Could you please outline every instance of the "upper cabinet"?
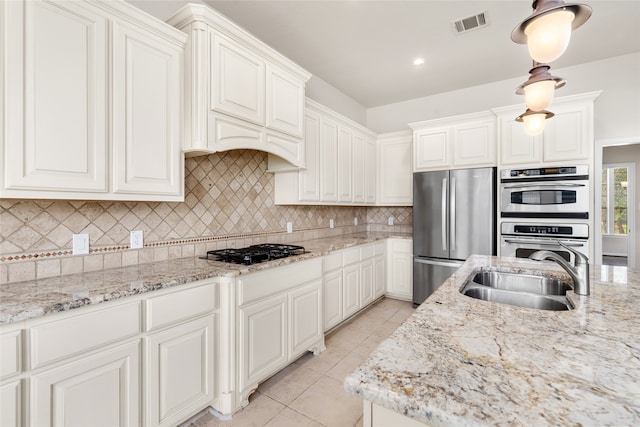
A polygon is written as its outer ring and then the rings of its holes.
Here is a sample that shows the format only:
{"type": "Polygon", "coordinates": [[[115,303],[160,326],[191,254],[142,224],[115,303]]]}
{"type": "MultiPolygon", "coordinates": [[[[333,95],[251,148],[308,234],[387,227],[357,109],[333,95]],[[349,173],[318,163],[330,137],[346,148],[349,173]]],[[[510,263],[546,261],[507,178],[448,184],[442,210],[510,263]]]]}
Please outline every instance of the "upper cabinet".
{"type": "Polygon", "coordinates": [[[378,172],[377,174],[378,182],[377,205],[405,206],[412,206],[412,186],[413,182],[412,167],[412,149],[413,141],[411,131],[401,131],[378,136],[378,172]]]}
{"type": "Polygon", "coordinates": [[[306,154],[306,169],[281,171],[273,167],[272,156],[269,160],[269,169],[275,172],[275,204],[317,204],[354,205],[373,205],[376,201],[376,135],[367,129],[307,98],[306,105],[304,137],[306,154]]]}
{"type": "Polygon", "coordinates": [[[490,112],[477,113],[420,122],[409,124],[414,131],[413,158],[413,171],[439,170],[453,168],[492,166],[496,166],[496,148],[495,115],[490,112]]]}
{"type": "Polygon", "coordinates": [[[234,149],[255,149],[265,151],[284,159],[279,168],[305,168],[304,122],[305,86],[311,74],[283,56],[214,10],[202,5],[188,4],[166,22],[189,34],[185,66],[186,100],[185,104],[186,124],[184,150],[188,155],[199,155],[234,149]]]}
{"type": "Polygon", "coordinates": [[[5,171],[0,177],[0,196],[8,198],[40,198],[100,200],[142,200],[183,201],[182,108],[182,64],[185,35],[124,2],[48,1],[11,1],[0,4],[0,18],[5,37],[1,39],[2,64],[0,71],[4,87],[1,116],[5,117],[3,138],[0,142],[1,162],[5,171]]]}
{"type": "Polygon", "coordinates": [[[534,137],[526,135],[522,123],[515,122],[515,118],[521,113],[524,107],[519,105],[501,108],[492,110],[498,115],[500,165],[533,165],[541,163],[555,163],[571,161],[589,161],[593,154],[594,135],[593,126],[593,111],[595,99],[599,96],[600,92],[592,92],[583,94],[558,98],[554,100],[550,108],[556,115],[545,122],[545,128],[542,134],[534,137]]]}

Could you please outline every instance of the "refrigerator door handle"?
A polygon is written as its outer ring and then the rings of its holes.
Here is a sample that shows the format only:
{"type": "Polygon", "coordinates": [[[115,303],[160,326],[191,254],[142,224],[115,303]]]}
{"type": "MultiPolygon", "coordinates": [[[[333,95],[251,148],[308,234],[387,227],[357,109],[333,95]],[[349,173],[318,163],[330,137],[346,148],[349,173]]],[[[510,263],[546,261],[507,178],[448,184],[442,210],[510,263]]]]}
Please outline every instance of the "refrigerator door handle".
{"type": "Polygon", "coordinates": [[[451,250],[454,251],[456,250],[456,181],[455,177],[451,177],[451,195],[450,199],[451,205],[451,210],[450,214],[451,218],[450,220],[451,228],[450,227],[451,240],[450,244],[451,246],[451,250]]]}
{"type": "Polygon", "coordinates": [[[429,259],[426,259],[416,258],[414,259],[416,263],[433,265],[451,267],[459,267],[465,262],[459,261],[437,261],[429,259]]]}
{"type": "Polygon", "coordinates": [[[441,212],[441,226],[442,231],[441,235],[442,245],[442,250],[445,251],[447,250],[447,243],[446,220],[446,212],[447,208],[446,204],[447,188],[447,178],[442,178],[442,189],[441,212]]]}

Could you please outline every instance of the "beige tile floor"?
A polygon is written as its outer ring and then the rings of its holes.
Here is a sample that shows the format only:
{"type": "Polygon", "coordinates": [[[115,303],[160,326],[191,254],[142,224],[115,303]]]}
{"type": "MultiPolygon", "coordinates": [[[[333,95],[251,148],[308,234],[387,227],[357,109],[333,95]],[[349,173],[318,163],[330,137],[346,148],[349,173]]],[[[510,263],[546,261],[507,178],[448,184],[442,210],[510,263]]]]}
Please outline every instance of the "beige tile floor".
{"type": "Polygon", "coordinates": [[[362,401],[345,392],[343,388],[343,379],[365,360],[367,356],[403,322],[413,312],[412,303],[390,299],[383,299],[332,332],[325,339],[327,350],[316,357],[308,353],[260,385],[257,391],[251,396],[249,405],[234,415],[231,420],[222,421],[206,411],[183,426],[204,427],[232,426],[305,427],[349,427],[362,425],[362,401]]]}

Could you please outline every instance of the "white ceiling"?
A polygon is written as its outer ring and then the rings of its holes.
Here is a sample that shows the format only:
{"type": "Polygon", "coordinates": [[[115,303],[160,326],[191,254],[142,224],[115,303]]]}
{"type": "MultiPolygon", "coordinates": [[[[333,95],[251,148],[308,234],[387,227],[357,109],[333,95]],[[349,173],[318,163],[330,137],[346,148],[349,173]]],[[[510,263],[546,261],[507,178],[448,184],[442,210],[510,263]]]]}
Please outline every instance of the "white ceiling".
{"type": "MultiPolygon", "coordinates": [[[[531,13],[531,2],[527,0],[489,1],[476,0],[422,1],[382,1],[360,0],[340,1],[202,0],[289,58],[368,108],[521,76],[524,83],[531,63],[526,46],[513,43],[510,38],[511,29],[531,13]],[[455,35],[450,22],[484,11],[488,14],[489,26],[459,35],[455,35]],[[425,64],[416,68],[411,62],[418,55],[425,59],[425,64]]],[[[591,19],[573,33],[568,51],[552,65],[552,69],[579,64],[640,51],[640,0],[584,0],[594,9],[591,19]]],[[[129,0],[133,4],[163,20],[188,1],[182,0],[129,0]]]]}

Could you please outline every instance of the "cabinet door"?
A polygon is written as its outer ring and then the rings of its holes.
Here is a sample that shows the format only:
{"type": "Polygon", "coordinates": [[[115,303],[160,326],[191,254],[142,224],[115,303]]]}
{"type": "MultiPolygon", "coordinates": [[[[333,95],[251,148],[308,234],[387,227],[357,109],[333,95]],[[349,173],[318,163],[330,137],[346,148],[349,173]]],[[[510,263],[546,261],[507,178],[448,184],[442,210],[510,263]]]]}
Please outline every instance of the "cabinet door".
{"type": "Polygon", "coordinates": [[[323,284],[323,303],[324,325],[324,331],[326,331],[338,324],[344,319],[343,312],[343,273],[341,268],[324,275],[323,284]]]}
{"type": "MultiPolygon", "coordinates": [[[[377,176],[376,172],[377,168],[376,157],[376,145],[374,141],[370,139],[367,139],[365,145],[364,165],[365,197],[365,203],[370,204],[376,204],[376,186],[377,176]]],[[[410,172],[410,163],[408,169],[410,172]]]]}
{"type": "Polygon", "coordinates": [[[451,133],[449,127],[440,128],[416,131],[414,133],[414,171],[441,169],[449,167],[451,164],[449,151],[449,147],[451,139],[451,133]]]}
{"type": "Polygon", "coordinates": [[[306,169],[299,170],[299,199],[302,201],[320,201],[320,116],[316,113],[308,110],[305,115],[305,127],[304,131],[305,137],[306,169]]]}
{"type": "Polygon", "coordinates": [[[320,198],[321,201],[338,201],[338,127],[337,123],[324,117],[321,117],[320,124],[320,189],[321,193],[320,198]]]}
{"type": "Polygon", "coordinates": [[[289,293],[289,309],[290,313],[289,328],[290,333],[289,338],[289,361],[307,351],[316,344],[323,339],[322,306],[321,292],[322,284],[322,280],[318,280],[301,287],[289,293]]]}
{"type": "Polygon", "coordinates": [[[5,127],[4,188],[14,190],[49,190],[87,192],[104,192],[108,191],[107,168],[107,51],[107,21],[96,8],[85,2],[57,1],[2,1],[5,16],[2,41],[5,59],[5,72],[3,80],[5,103],[5,127]]]}
{"type": "Polygon", "coordinates": [[[352,197],[352,133],[350,129],[340,126],[338,132],[338,201],[343,202],[352,202],[352,197]]]}
{"type": "Polygon", "coordinates": [[[374,299],[384,295],[386,287],[385,262],[385,256],[379,256],[375,258],[374,263],[373,281],[374,285],[374,299]]]}
{"type": "Polygon", "coordinates": [[[374,300],[374,259],[367,259],[361,263],[360,280],[360,308],[364,307],[369,304],[374,300]]]}
{"type": "Polygon", "coordinates": [[[356,203],[365,203],[365,164],[366,160],[365,153],[365,139],[363,135],[354,132],[352,140],[352,170],[351,170],[353,194],[352,201],[356,203]]]}
{"type": "Polygon", "coordinates": [[[535,163],[539,163],[542,159],[542,152],[541,148],[542,142],[539,136],[533,137],[526,134],[522,123],[516,122],[513,117],[509,116],[504,116],[499,119],[500,127],[500,161],[502,165],[509,165],[535,163]]]}
{"type": "Polygon", "coordinates": [[[207,316],[149,336],[147,340],[146,373],[147,385],[145,395],[147,403],[147,420],[152,426],[176,425],[213,401],[215,394],[215,384],[214,369],[215,363],[214,330],[215,324],[213,316],[207,316]]]}
{"type": "MultiPolygon", "coordinates": [[[[114,192],[174,196],[180,196],[183,192],[183,156],[181,151],[182,123],[182,52],[179,47],[166,42],[154,35],[117,23],[113,23],[113,160],[114,192]]],[[[154,198],[162,201],[162,196],[154,198]]]]}
{"type": "Polygon", "coordinates": [[[262,59],[234,42],[211,32],[211,38],[212,60],[210,68],[211,88],[211,108],[261,125],[265,124],[264,106],[265,92],[264,88],[265,74],[265,65],[262,59]]]}
{"type": "Polygon", "coordinates": [[[400,140],[384,141],[379,143],[379,148],[378,197],[378,204],[397,205],[412,205],[413,201],[412,189],[413,183],[411,162],[412,142],[410,138],[406,140],[400,140]]]}
{"type": "Polygon", "coordinates": [[[359,310],[360,306],[360,267],[359,263],[356,263],[343,268],[343,310],[344,318],[347,318],[359,310]]]}
{"type": "Polygon", "coordinates": [[[412,286],[413,264],[412,241],[403,239],[388,239],[388,254],[387,293],[393,296],[404,299],[411,300],[413,292],[412,286]]]}
{"type": "Polygon", "coordinates": [[[240,328],[239,333],[240,389],[241,392],[255,386],[286,363],[288,358],[287,352],[288,348],[287,337],[288,333],[287,320],[287,295],[279,295],[250,305],[239,309],[240,328]]]}
{"type": "Polygon", "coordinates": [[[305,101],[305,84],[294,76],[274,66],[267,64],[266,69],[266,126],[272,129],[284,132],[291,135],[299,137],[303,136],[304,103],[305,101]]]}
{"type": "Polygon", "coordinates": [[[20,379],[12,382],[7,383],[0,386],[0,425],[4,427],[18,427],[22,425],[22,383],[20,379]]]}
{"type": "Polygon", "coordinates": [[[587,123],[591,121],[586,119],[587,115],[588,107],[584,106],[578,109],[574,106],[570,107],[566,106],[558,106],[557,110],[554,108],[555,116],[551,119],[546,121],[543,135],[544,143],[544,161],[548,162],[578,160],[588,159],[590,154],[589,150],[591,134],[588,130],[587,123]]]}
{"type": "Polygon", "coordinates": [[[496,159],[496,145],[495,118],[489,121],[485,121],[460,125],[454,127],[453,132],[453,164],[456,166],[494,166],[497,164],[496,159]]]}
{"type": "Polygon", "coordinates": [[[135,426],[140,424],[139,408],[140,394],[139,380],[140,376],[139,365],[139,341],[134,341],[32,376],[30,391],[31,421],[32,425],[69,426],[135,426]]]}

